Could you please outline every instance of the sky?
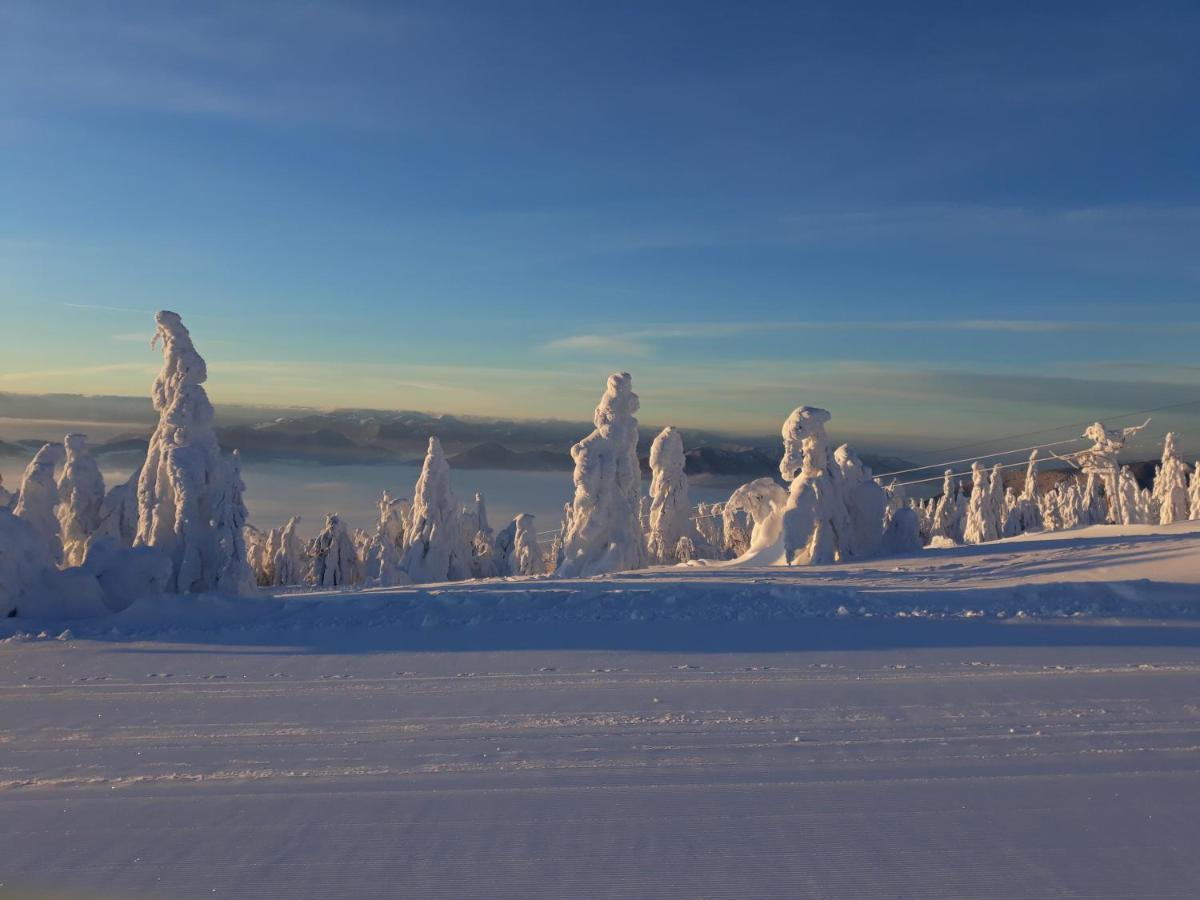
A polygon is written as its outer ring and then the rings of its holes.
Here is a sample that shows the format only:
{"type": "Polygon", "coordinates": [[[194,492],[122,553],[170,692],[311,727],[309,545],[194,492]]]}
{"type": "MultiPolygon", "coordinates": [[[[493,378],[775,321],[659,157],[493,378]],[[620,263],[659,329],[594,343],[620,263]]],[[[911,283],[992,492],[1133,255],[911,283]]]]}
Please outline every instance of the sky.
{"type": "MultiPolygon", "coordinates": [[[[644,421],[760,433],[775,430],[795,405],[830,408],[831,431],[898,448],[1016,432],[1200,399],[1200,7],[1193,3],[727,3],[664,2],[206,3],[0,0],[0,392],[146,394],[159,359],[147,345],[156,308],[180,311],[208,361],[214,402],[398,408],[484,415],[587,419],[610,370],[632,371],[644,421]]],[[[1162,422],[1183,432],[1185,451],[1200,453],[1200,405],[1173,409],[1162,422]]]]}

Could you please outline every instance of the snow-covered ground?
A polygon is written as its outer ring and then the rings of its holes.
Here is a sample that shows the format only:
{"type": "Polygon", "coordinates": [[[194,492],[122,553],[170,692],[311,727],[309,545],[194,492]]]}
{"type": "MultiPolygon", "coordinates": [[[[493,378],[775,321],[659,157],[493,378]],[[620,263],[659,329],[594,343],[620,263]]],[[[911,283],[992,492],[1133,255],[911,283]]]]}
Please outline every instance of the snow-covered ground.
{"type": "Polygon", "coordinates": [[[847,565],[808,568],[691,566],[590,579],[527,579],[241,599],[174,596],[95,621],[0,622],[0,891],[53,889],[84,897],[697,897],[1192,898],[1200,887],[1200,522],[1160,527],[1096,527],[847,565]]]}

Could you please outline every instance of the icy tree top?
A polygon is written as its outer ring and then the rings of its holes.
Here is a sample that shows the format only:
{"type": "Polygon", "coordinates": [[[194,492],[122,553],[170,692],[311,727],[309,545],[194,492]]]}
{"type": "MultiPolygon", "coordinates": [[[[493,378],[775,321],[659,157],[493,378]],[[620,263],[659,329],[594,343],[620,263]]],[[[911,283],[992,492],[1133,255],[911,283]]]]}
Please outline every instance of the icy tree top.
{"type": "Polygon", "coordinates": [[[612,373],[608,379],[606,389],[594,413],[594,425],[603,436],[610,437],[614,424],[628,422],[640,408],[639,397],[632,391],[632,377],[628,372],[612,373]]]}
{"type": "Polygon", "coordinates": [[[195,349],[188,330],[183,324],[180,315],[172,311],[162,310],[155,314],[157,329],[150,346],[156,346],[161,339],[163,347],[164,365],[154,383],[153,392],[154,408],[160,411],[168,407],[173,399],[187,386],[200,385],[207,379],[206,363],[195,349]]]}
{"type": "Polygon", "coordinates": [[[784,482],[791,482],[803,471],[815,472],[826,468],[828,461],[828,441],[823,425],[831,419],[831,414],[823,409],[805,406],[795,409],[786,420],[781,430],[784,446],[784,454],[780,464],[780,472],[784,482]]]}

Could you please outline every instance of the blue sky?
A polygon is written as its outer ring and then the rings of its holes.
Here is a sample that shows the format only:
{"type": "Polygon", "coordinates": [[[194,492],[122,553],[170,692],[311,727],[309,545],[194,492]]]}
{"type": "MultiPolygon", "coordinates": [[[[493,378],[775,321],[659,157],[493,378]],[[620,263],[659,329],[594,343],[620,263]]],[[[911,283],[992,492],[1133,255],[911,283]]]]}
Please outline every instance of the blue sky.
{"type": "MultiPolygon", "coordinates": [[[[146,343],[154,308],[181,311],[209,362],[215,401],[396,407],[481,414],[586,418],[610,369],[633,371],[647,421],[766,432],[802,403],[830,407],[843,434],[898,446],[1007,433],[1200,397],[1200,8],[1193,3],[522,3],[108,3],[5,0],[0,6],[0,309],[7,339],[0,360],[0,390],[144,394],[157,362],[146,343]]],[[[1200,451],[1200,424],[1191,410],[1171,414],[1190,451],[1200,451]]]]}

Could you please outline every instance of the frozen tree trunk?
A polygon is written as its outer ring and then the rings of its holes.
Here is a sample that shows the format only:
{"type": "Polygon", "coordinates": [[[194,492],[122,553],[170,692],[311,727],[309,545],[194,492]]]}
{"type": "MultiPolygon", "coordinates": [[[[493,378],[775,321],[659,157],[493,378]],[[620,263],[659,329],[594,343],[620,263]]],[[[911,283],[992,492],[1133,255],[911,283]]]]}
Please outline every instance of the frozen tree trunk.
{"type": "Polygon", "coordinates": [[[681,539],[698,537],[692,525],[682,439],[675,427],[668,426],[656,437],[651,446],[649,459],[652,476],[650,490],[649,532],[647,539],[647,549],[650,562],[658,564],[673,564],[679,562],[677,552],[681,539]]]}
{"type": "Polygon", "coordinates": [[[1165,437],[1162,458],[1157,471],[1153,487],[1153,495],[1158,507],[1158,520],[1160,524],[1168,524],[1189,519],[1188,467],[1179,454],[1176,444],[1176,435],[1172,432],[1168,432],[1165,437]]]}
{"type": "Polygon", "coordinates": [[[154,342],[162,341],[164,363],[153,387],[152,400],[160,419],[151,439],[138,484],[138,533],[134,544],[159,548],[172,562],[171,590],[182,592],[241,590],[244,585],[245,564],[239,526],[233,537],[234,522],[244,519],[238,464],[222,460],[213,425],[213,410],[202,384],[207,378],[206,366],[177,313],[162,310],[156,314],[157,331],[154,342]]]}
{"type": "Polygon", "coordinates": [[[88,451],[86,436],[81,434],[68,434],[64,441],[66,459],[58,483],[60,502],[58,513],[63,543],[64,563],[68,566],[79,566],[85,558],[88,544],[99,528],[102,503],[105,497],[105,486],[100,470],[88,451]]]}
{"type": "Polygon", "coordinates": [[[609,377],[607,388],[594,414],[595,431],[572,447],[575,491],[563,542],[562,555],[556,574],[563,577],[584,577],[641,568],[646,564],[646,550],[639,518],[641,475],[636,452],[638,425],[635,415],[640,406],[629,373],[615,373],[609,377]]]}
{"type": "Polygon", "coordinates": [[[310,550],[310,565],[306,583],[316,587],[331,588],[352,586],[361,582],[360,561],[352,538],[345,525],[337,515],[329,514],[323,529],[313,541],[310,550]]]}
{"type": "Polygon", "coordinates": [[[462,537],[459,508],[451,488],[449,468],[437,437],[430,437],[427,454],[415,489],[410,526],[405,539],[407,547],[402,566],[415,584],[470,578],[470,551],[462,537]]]}
{"type": "Polygon", "coordinates": [[[60,525],[55,511],[60,499],[54,472],[64,458],[64,449],[61,444],[49,443],[42,446],[28,465],[24,473],[19,496],[13,511],[16,516],[28,523],[45,543],[52,559],[56,565],[62,565],[64,556],[60,525]]]}

